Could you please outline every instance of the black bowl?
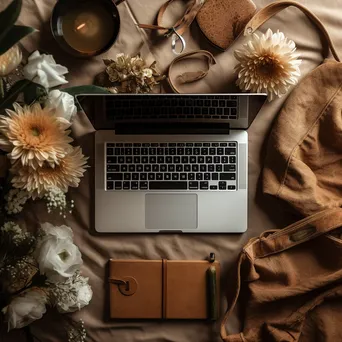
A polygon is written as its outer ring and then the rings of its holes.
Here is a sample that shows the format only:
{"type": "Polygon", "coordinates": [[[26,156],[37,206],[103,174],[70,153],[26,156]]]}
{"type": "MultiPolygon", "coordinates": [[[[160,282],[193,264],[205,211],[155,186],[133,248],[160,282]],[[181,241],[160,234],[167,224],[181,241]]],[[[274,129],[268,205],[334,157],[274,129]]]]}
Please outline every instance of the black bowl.
{"type": "Polygon", "coordinates": [[[50,21],[50,25],[52,34],[57,43],[60,45],[63,50],[76,57],[87,58],[99,55],[109,50],[115,42],[118,36],[120,28],[120,18],[118,10],[116,4],[111,0],[63,0],[59,0],[54,7],[50,21]],[[105,9],[111,13],[111,17],[113,21],[113,35],[108,43],[104,47],[99,50],[92,52],[84,52],[77,50],[73,48],[68,44],[64,38],[63,34],[62,21],[64,16],[70,11],[74,9],[82,7],[86,8],[88,4],[93,3],[96,1],[96,5],[101,4],[105,9]]]}

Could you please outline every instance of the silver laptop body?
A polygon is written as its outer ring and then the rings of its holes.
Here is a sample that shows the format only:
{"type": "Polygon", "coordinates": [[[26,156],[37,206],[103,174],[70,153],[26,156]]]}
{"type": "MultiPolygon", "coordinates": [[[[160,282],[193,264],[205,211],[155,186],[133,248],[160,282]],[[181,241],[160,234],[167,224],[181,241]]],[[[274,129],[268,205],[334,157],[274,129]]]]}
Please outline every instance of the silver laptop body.
{"type": "MultiPolygon", "coordinates": [[[[214,122],[210,130],[205,130],[209,123],[201,122],[203,134],[200,127],[192,130],[192,125],[188,124],[180,130],[181,134],[168,134],[168,129],[172,126],[170,121],[158,123],[153,127],[154,120],[138,120],[138,124],[114,125],[106,116],[106,108],[98,109],[104,116],[98,115],[98,125],[95,119],[95,127],[107,128],[97,130],[95,134],[95,212],[94,227],[97,232],[106,233],[157,233],[161,232],[188,233],[240,233],[246,231],[248,214],[248,136],[246,130],[254,118],[265,98],[264,94],[217,94],[231,96],[238,100],[238,114],[236,119],[214,122]],[[235,179],[220,182],[228,184],[226,190],[214,189],[218,181],[198,182],[198,184],[206,183],[207,189],[139,189],[115,189],[116,183],[108,181],[110,175],[107,171],[116,166],[108,165],[108,150],[114,150],[114,146],[148,146],[166,146],[166,142],[171,146],[199,145],[204,146],[236,146],[236,174],[235,179]],[[154,127],[152,134],[148,129],[154,127]],[[225,134],[223,127],[228,127],[225,134]],[[217,135],[214,131],[217,124],[217,135]]],[[[152,97],[155,95],[139,95],[152,97]]],[[[104,102],[109,100],[104,96],[104,102]]]]}

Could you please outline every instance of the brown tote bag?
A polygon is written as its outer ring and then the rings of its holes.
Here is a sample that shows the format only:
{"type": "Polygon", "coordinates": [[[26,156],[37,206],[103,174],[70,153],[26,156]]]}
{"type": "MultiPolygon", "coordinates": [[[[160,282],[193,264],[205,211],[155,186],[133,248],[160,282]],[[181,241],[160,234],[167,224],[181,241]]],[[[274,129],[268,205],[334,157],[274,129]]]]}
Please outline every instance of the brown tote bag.
{"type": "Polygon", "coordinates": [[[342,226],[342,90],[342,66],[327,32],[319,19],[303,6],[293,1],[274,2],[258,12],[246,26],[245,34],[251,34],[270,17],[288,6],[295,6],[303,11],[319,29],[328,43],[336,61],[327,60],[305,77],[289,96],[274,125],[269,142],[263,175],[264,192],[284,200],[302,215],[308,217],[284,229],[265,232],[259,237],[251,239],[243,249],[238,264],[236,291],[230,292],[232,298],[228,302],[228,308],[221,327],[221,338],[227,342],[317,342],[326,341],[337,342],[342,341],[342,242],[338,228],[342,226]],[[243,323],[242,333],[229,335],[226,329],[227,321],[238,301],[242,305],[243,323]]]}

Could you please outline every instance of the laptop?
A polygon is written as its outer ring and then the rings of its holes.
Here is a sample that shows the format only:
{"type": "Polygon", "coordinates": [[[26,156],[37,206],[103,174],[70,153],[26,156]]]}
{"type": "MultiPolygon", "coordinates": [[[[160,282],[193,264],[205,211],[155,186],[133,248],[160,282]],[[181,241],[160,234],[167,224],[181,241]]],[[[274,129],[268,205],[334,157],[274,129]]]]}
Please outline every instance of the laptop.
{"type": "Polygon", "coordinates": [[[106,233],[241,233],[247,230],[248,206],[248,139],[247,130],[266,98],[266,94],[115,94],[97,97],[97,109],[94,124],[96,129],[95,136],[95,231],[106,233]]]}

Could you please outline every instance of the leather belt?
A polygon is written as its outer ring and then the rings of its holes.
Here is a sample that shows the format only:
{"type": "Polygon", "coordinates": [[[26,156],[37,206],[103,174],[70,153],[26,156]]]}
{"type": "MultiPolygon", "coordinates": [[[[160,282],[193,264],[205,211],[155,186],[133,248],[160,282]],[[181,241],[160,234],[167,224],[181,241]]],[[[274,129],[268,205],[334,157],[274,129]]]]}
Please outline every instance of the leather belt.
{"type": "Polygon", "coordinates": [[[157,25],[143,24],[138,24],[139,27],[145,29],[160,30],[162,35],[166,37],[172,37],[171,47],[174,54],[181,54],[184,50],[186,46],[186,42],[182,36],[183,34],[189,27],[194,20],[197,14],[203,5],[206,0],[191,0],[182,18],[179,19],[174,25],[170,27],[166,27],[162,25],[162,19],[167,7],[176,0],[169,0],[164,4],[163,4],[159,10],[157,17],[157,25]],[[181,47],[180,51],[176,51],[176,43],[179,39],[181,43],[181,47]]]}

